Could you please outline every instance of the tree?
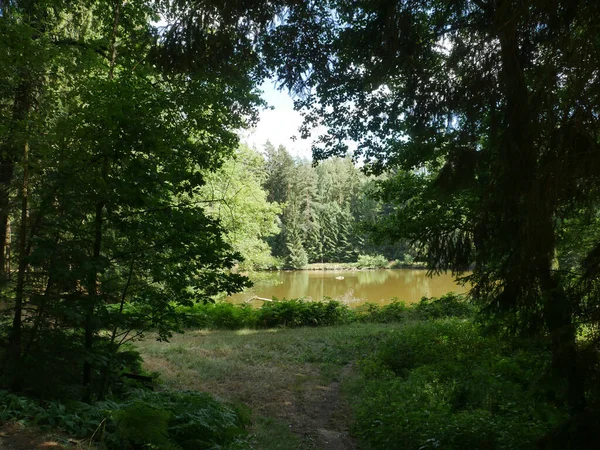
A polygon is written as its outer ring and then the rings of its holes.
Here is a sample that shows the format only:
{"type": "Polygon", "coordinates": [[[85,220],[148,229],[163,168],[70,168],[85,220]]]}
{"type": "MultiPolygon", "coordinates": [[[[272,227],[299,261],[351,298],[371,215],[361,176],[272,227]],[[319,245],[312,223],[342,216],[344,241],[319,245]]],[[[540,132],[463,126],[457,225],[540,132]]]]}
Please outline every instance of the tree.
{"type": "Polygon", "coordinates": [[[210,300],[219,292],[236,292],[249,284],[245,278],[229,271],[240,257],[223,238],[223,228],[195,201],[206,173],[217,170],[239,144],[235,130],[252,123],[261,102],[255,87],[263,74],[249,28],[259,30],[271,8],[257,8],[241,21],[231,17],[229,5],[188,5],[142,1],[111,1],[70,5],[52,1],[33,1],[0,2],[0,32],[8,45],[0,47],[0,114],[3,119],[0,131],[0,230],[2,279],[3,312],[12,314],[0,324],[2,344],[11,350],[4,354],[2,383],[48,396],[78,395],[88,401],[105,395],[119,370],[136,358],[122,351],[123,344],[154,328],[163,339],[179,326],[175,305],[210,300]],[[154,25],[159,13],[170,19],[181,17],[161,31],[154,25]],[[17,245],[8,247],[8,231],[17,230],[17,245]],[[182,20],[189,13],[204,20],[182,20]]]}
{"type": "Polygon", "coordinates": [[[394,167],[398,175],[383,185],[381,197],[396,203],[397,220],[386,231],[418,241],[427,251],[431,271],[451,269],[460,273],[474,266],[472,295],[500,320],[521,332],[547,333],[553,356],[553,373],[566,384],[566,399],[573,410],[580,410],[585,403],[585,370],[577,356],[576,329],[581,320],[598,324],[587,312],[598,304],[589,294],[598,281],[597,245],[581,259],[575,275],[554,265],[559,224],[576,210],[598,202],[600,85],[597,71],[600,55],[598,17],[600,5],[597,1],[560,1],[470,0],[358,1],[333,0],[322,2],[305,2],[292,9],[285,23],[265,39],[265,48],[282,84],[302,96],[297,105],[306,112],[305,135],[311,125],[320,124],[329,129],[314,149],[316,159],[345,153],[348,139],[357,142],[356,157],[362,157],[367,171],[377,173],[394,167]]]}
{"type": "Polygon", "coordinates": [[[225,239],[244,259],[240,262],[241,268],[256,269],[274,267],[275,263],[266,240],[280,232],[275,219],[282,210],[277,203],[266,201],[267,194],[262,186],[266,179],[265,162],[261,155],[242,145],[230,159],[226,160],[222,167],[216,171],[205,175],[205,185],[200,189],[199,200],[207,203],[206,210],[209,216],[218,219],[225,231],[225,239]]]}

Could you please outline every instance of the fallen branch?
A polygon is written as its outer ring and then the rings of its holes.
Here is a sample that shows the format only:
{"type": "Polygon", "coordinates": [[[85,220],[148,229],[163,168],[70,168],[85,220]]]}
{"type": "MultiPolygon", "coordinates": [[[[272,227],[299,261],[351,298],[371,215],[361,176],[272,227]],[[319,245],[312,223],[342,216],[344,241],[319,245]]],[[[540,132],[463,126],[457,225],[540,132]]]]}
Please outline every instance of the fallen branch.
{"type": "Polygon", "coordinates": [[[248,303],[252,301],[253,300],[258,300],[270,302],[274,302],[272,301],[274,300],[261,297],[255,296],[250,298],[246,300],[245,299],[245,303],[248,303]]]}

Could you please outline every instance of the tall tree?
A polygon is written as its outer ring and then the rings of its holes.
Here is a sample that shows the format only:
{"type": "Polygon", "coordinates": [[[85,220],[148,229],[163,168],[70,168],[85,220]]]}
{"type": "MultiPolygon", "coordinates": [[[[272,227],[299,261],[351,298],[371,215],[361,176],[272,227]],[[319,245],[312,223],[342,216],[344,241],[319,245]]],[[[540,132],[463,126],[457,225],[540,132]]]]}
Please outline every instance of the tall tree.
{"type": "Polygon", "coordinates": [[[243,19],[230,17],[231,5],[213,4],[180,5],[176,2],[126,1],[115,0],[69,5],[53,1],[0,2],[0,33],[9,45],[0,47],[0,114],[4,120],[1,127],[0,229],[18,231],[18,246],[7,250],[7,234],[1,235],[2,253],[19,262],[4,271],[2,294],[13,321],[2,321],[1,338],[11,344],[2,367],[8,377],[31,390],[50,395],[79,392],[86,401],[104,395],[115,372],[125,361],[121,345],[153,327],[164,338],[178,326],[174,305],[209,300],[218,292],[233,292],[248,284],[246,279],[228,270],[241,258],[224,239],[221,227],[195,200],[206,173],[217,170],[239,144],[236,130],[251,123],[261,102],[255,87],[263,74],[253,40],[271,8],[250,11],[243,19]],[[159,31],[155,24],[159,13],[174,23],[159,31]]]}
{"type": "Polygon", "coordinates": [[[242,269],[262,269],[272,267],[276,264],[271,254],[267,239],[275,235],[280,231],[277,225],[277,214],[282,211],[277,203],[267,201],[267,193],[262,186],[267,177],[263,156],[243,145],[217,171],[205,174],[205,185],[200,189],[199,201],[207,203],[205,209],[208,215],[219,220],[225,232],[225,239],[244,259],[237,264],[242,269]]]}
{"type": "Polygon", "coordinates": [[[587,314],[577,313],[596,304],[581,288],[582,283],[598,283],[597,261],[593,250],[583,260],[575,278],[554,265],[559,223],[573,211],[597,200],[600,153],[600,86],[597,69],[600,56],[599,2],[594,1],[528,0],[460,0],[357,1],[305,2],[292,9],[285,22],[264,43],[283,85],[303,96],[297,104],[306,111],[306,128],[317,123],[329,129],[314,150],[316,158],[345,153],[348,139],[358,143],[356,156],[362,156],[367,170],[379,172],[385,168],[402,169],[384,188],[384,197],[397,203],[396,236],[407,236],[426,246],[431,270],[465,271],[474,263],[472,296],[505,318],[521,332],[544,331],[549,335],[553,357],[553,373],[566,383],[566,399],[574,410],[585,405],[584,372],[577,355],[576,323],[587,314]]]}

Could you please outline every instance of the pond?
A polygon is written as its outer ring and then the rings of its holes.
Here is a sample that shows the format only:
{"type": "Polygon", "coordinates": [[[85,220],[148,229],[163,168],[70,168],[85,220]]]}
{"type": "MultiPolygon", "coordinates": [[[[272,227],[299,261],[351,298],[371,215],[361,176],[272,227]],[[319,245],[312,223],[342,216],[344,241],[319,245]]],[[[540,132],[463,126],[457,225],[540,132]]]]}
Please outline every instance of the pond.
{"type": "MultiPolygon", "coordinates": [[[[235,303],[243,303],[255,296],[266,298],[290,299],[302,297],[308,297],[314,300],[320,300],[324,297],[330,297],[341,301],[353,307],[368,302],[381,305],[389,303],[393,297],[408,304],[417,302],[424,296],[440,296],[449,292],[464,293],[468,288],[457,284],[453,276],[449,273],[428,277],[426,270],[399,269],[389,270],[340,271],[323,271],[307,270],[274,272],[264,280],[256,281],[253,287],[241,293],[228,297],[228,301],[235,303]]],[[[250,304],[260,306],[264,302],[254,299],[250,304]]]]}

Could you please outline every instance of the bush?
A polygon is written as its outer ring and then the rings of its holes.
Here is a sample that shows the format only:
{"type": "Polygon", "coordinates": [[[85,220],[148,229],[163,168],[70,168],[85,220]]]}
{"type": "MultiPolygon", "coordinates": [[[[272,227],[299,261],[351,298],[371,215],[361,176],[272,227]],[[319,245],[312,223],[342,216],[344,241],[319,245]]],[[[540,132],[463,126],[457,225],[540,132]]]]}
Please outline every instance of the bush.
{"type": "Polygon", "coordinates": [[[308,302],[300,299],[286,301],[267,303],[257,311],[257,324],[262,327],[292,326],[290,327],[304,326],[333,325],[347,323],[353,320],[354,316],[347,306],[337,301],[330,299],[324,302],[308,302]]]}
{"type": "Polygon", "coordinates": [[[405,253],[401,259],[397,259],[393,261],[390,267],[395,269],[399,268],[423,267],[422,268],[426,267],[425,263],[421,261],[415,261],[415,259],[411,254],[405,253]]]}
{"type": "Polygon", "coordinates": [[[420,302],[414,306],[415,313],[419,319],[435,319],[449,317],[456,317],[463,318],[472,317],[476,311],[475,307],[464,300],[464,296],[458,295],[453,293],[449,293],[439,298],[429,298],[423,297],[420,302]]]}
{"type": "Polygon", "coordinates": [[[403,302],[399,302],[397,299],[393,299],[392,303],[380,307],[380,306],[368,303],[363,307],[367,309],[360,316],[360,320],[364,322],[383,323],[387,323],[402,322],[412,317],[412,309],[403,302]]]}
{"type": "Polygon", "coordinates": [[[515,345],[491,336],[484,336],[473,322],[453,318],[408,324],[390,335],[380,343],[375,353],[359,362],[359,367],[362,374],[362,391],[356,407],[355,433],[376,449],[443,449],[487,448],[526,449],[535,447],[535,442],[564,417],[552,403],[543,383],[545,370],[550,360],[550,355],[543,345],[515,345]]]}
{"type": "Polygon", "coordinates": [[[358,260],[356,263],[356,268],[371,269],[383,269],[388,267],[388,260],[382,255],[359,255],[358,260]]]}
{"type": "Polygon", "coordinates": [[[427,298],[423,297],[419,304],[411,305],[407,305],[396,298],[392,299],[392,302],[381,307],[374,304],[365,304],[360,312],[359,319],[364,322],[383,323],[389,323],[402,322],[408,320],[418,320],[435,319],[451,317],[466,318],[473,317],[477,311],[475,307],[465,301],[463,296],[450,293],[438,298],[427,298]]]}
{"type": "Polygon", "coordinates": [[[380,306],[366,303],[361,309],[355,311],[338,301],[328,298],[323,301],[315,302],[299,299],[288,300],[284,299],[266,303],[259,308],[254,308],[249,305],[235,305],[228,303],[212,303],[176,307],[177,312],[184,315],[184,323],[187,327],[211,329],[228,329],[315,326],[345,324],[358,320],[363,322],[384,323],[402,322],[407,320],[432,319],[447,317],[472,317],[476,311],[474,307],[464,301],[463,297],[451,293],[439,298],[423,298],[419,304],[408,306],[394,298],[391,304],[380,306]]]}
{"type": "Polygon", "coordinates": [[[113,415],[118,437],[135,444],[153,445],[157,448],[176,448],[186,450],[228,448],[249,448],[245,440],[246,435],[245,426],[249,424],[247,418],[237,410],[216,400],[210,394],[189,391],[179,392],[172,391],[158,392],[136,391],[129,402],[122,405],[113,415]]]}
{"type": "Polygon", "coordinates": [[[278,301],[274,298],[274,302],[266,302],[261,308],[253,308],[248,305],[235,305],[227,303],[205,304],[198,304],[191,307],[179,307],[178,311],[185,314],[184,322],[186,326],[211,329],[229,329],[286,327],[329,325],[347,323],[354,320],[354,313],[346,306],[335,300],[327,299],[322,302],[313,302],[300,299],[278,301]]]}
{"type": "Polygon", "coordinates": [[[0,421],[18,420],[26,424],[63,429],[67,434],[80,438],[93,438],[97,442],[104,442],[107,448],[114,449],[144,448],[193,450],[198,449],[234,449],[250,448],[246,440],[248,420],[247,415],[232,407],[216,400],[208,394],[196,392],[177,392],[173,391],[155,392],[136,390],[131,392],[128,400],[120,403],[109,401],[98,402],[92,405],[76,402],[65,404],[54,402],[39,402],[4,391],[0,391],[0,421]]]}
{"type": "Polygon", "coordinates": [[[250,305],[235,305],[224,302],[218,303],[196,304],[190,307],[177,307],[177,311],[185,315],[183,321],[186,327],[213,329],[227,329],[254,328],[256,324],[256,312],[250,305]]]}

